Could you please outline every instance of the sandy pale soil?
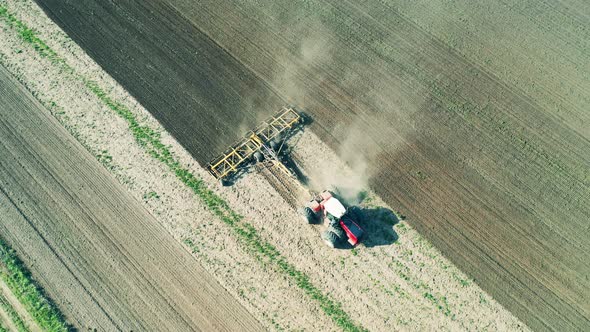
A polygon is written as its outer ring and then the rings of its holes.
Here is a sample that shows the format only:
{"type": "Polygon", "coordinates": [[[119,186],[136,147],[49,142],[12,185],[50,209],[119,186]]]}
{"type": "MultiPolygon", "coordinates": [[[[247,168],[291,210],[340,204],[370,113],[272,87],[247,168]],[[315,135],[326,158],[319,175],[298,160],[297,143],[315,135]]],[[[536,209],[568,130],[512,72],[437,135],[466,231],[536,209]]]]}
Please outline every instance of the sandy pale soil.
{"type": "Polygon", "coordinates": [[[108,172],[21,85],[14,81],[2,66],[0,70],[0,100],[4,106],[0,114],[0,153],[3,157],[0,163],[2,202],[1,226],[2,234],[25,260],[37,279],[41,282],[69,319],[80,329],[87,328],[134,330],[208,330],[259,331],[261,327],[198,263],[179,243],[172,238],[136,200],[132,198],[108,172]],[[50,250],[61,264],[57,266],[33,253],[50,250]],[[59,268],[71,275],[69,279],[62,279],[50,270],[59,268]],[[89,306],[84,300],[89,298],[93,302],[89,306]],[[30,231],[22,232],[28,226],[30,231]]]}
{"type": "MultiPolygon", "coordinates": [[[[390,209],[371,192],[361,203],[371,220],[365,225],[368,233],[365,243],[355,250],[328,250],[318,237],[322,227],[302,224],[295,211],[260,174],[250,173],[233,187],[221,188],[170,135],[165,132],[149,113],[54,25],[37,6],[29,1],[10,1],[8,6],[19,18],[38,31],[40,36],[81,75],[97,80],[108,92],[140,118],[142,122],[162,132],[162,138],[178,159],[220,195],[260,233],[263,239],[274,245],[298,269],[309,275],[314,285],[338,301],[354,321],[371,330],[526,330],[526,327],[455,267],[405,222],[397,222],[390,209]]],[[[76,76],[64,72],[23,44],[9,28],[0,31],[1,62],[22,81],[35,96],[49,107],[54,115],[129,191],[157,219],[152,222],[163,227],[179,241],[189,240],[196,245],[190,247],[198,261],[268,329],[338,330],[334,324],[302,290],[273,266],[260,263],[246,251],[229,228],[204,208],[203,204],[164,167],[148,155],[134,140],[125,123],[89,93],[76,76]]],[[[344,183],[348,192],[358,193],[366,189],[366,179],[354,177],[359,171],[350,169],[312,133],[306,132],[296,139],[295,150],[309,174],[322,175],[313,178],[317,187],[344,183]],[[329,169],[316,167],[325,164],[331,165],[329,169]]],[[[154,265],[169,260],[169,256],[152,257],[154,265]]]]}

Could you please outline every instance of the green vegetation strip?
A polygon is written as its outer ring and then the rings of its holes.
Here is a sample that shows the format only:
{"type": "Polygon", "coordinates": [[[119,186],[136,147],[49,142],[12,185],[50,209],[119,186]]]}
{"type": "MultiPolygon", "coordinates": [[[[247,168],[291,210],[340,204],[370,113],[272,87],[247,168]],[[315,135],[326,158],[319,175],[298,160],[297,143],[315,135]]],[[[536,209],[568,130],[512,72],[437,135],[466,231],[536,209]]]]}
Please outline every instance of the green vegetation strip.
{"type": "Polygon", "coordinates": [[[23,22],[19,21],[14,15],[9,12],[5,6],[0,5],[0,15],[9,25],[11,27],[15,29],[23,41],[33,46],[37,52],[38,52],[44,57],[49,57],[57,61],[63,62],[63,60],[58,60],[59,58],[56,53],[41,40],[37,37],[34,31],[26,26],[23,22]]]}
{"type": "Polygon", "coordinates": [[[0,16],[6,20],[10,26],[16,30],[23,41],[31,45],[43,57],[49,58],[52,62],[82,81],[89,90],[93,93],[108,107],[127,122],[130,129],[136,140],[150,155],[163,163],[187,186],[201,199],[212,213],[218,217],[234,231],[240,241],[250,253],[263,262],[272,263],[280,271],[294,280],[298,287],[319,304],[320,308],[340,327],[345,331],[367,331],[363,327],[355,324],[339,303],[335,301],[311,283],[310,278],[286,260],[276,248],[262,238],[251,225],[243,221],[243,217],[232,210],[226,201],[205,186],[206,184],[181,165],[172,154],[169,148],[162,143],[160,134],[147,126],[141,125],[131,111],[108,95],[96,82],[76,73],[73,69],[37,36],[34,31],[18,20],[4,8],[0,4],[0,16]]]}
{"type": "Polygon", "coordinates": [[[14,252],[4,241],[0,239],[0,277],[7,285],[11,290],[15,297],[20,301],[36,323],[45,331],[68,331],[69,328],[63,317],[52,302],[45,295],[41,289],[34,282],[30,273],[14,252]]]}
{"type": "Polygon", "coordinates": [[[19,332],[24,332],[29,331],[22,319],[4,296],[0,294],[0,309],[2,309],[9,317],[12,322],[16,327],[19,332]]]}

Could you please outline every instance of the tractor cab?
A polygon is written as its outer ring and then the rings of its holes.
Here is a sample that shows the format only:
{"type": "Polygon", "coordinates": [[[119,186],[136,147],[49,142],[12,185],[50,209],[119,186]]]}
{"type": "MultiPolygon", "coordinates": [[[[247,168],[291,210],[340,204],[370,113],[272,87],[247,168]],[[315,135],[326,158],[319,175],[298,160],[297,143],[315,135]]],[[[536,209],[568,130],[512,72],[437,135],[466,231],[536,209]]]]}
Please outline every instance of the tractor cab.
{"type": "Polygon", "coordinates": [[[337,219],[339,219],[346,213],[346,209],[342,203],[337,199],[333,197],[329,197],[328,199],[323,202],[324,209],[325,213],[330,215],[337,219]]]}

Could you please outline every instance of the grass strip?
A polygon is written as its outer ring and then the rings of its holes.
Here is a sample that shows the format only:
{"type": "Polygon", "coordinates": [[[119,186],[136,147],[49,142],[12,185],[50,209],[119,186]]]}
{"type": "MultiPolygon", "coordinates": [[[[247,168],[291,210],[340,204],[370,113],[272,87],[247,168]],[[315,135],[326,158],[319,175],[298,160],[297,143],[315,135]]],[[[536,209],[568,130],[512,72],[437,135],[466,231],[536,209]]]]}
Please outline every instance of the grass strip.
{"type": "Polygon", "coordinates": [[[25,332],[29,331],[24,322],[15,310],[4,296],[0,294],[0,307],[10,318],[12,322],[16,327],[19,332],[25,332]]]}
{"type": "Polygon", "coordinates": [[[148,126],[141,125],[133,113],[122,104],[110,97],[96,82],[76,73],[73,69],[37,36],[34,31],[17,19],[4,7],[0,5],[0,15],[16,30],[23,41],[29,44],[43,57],[49,58],[52,62],[81,80],[90,91],[95,95],[108,107],[127,122],[129,129],[140,146],[144,147],[148,154],[165,164],[177,177],[181,181],[193,191],[195,195],[201,199],[210,211],[232,229],[246,249],[260,260],[273,264],[281,272],[294,280],[297,286],[305,292],[309,297],[317,302],[326,315],[345,331],[367,331],[363,327],[356,324],[342,308],[341,304],[335,301],[311,283],[310,278],[285,259],[275,247],[262,239],[253,226],[243,221],[243,217],[232,210],[226,201],[209,189],[204,182],[181,165],[172,154],[169,148],[162,143],[160,134],[148,126]]]}
{"type": "Polygon", "coordinates": [[[36,285],[30,273],[16,254],[1,238],[0,241],[0,264],[3,266],[0,269],[0,277],[8,286],[16,298],[20,301],[36,323],[45,331],[68,331],[69,327],[66,323],[64,318],[54,305],[44,293],[40,287],[36,285]]]}
{"type": "Polygon", "coordinates": [[[53,59],[58,60],[59,58],[55,52],[40,39],[36,35],[35,31],[27,27],[24,23],[17,19],[14,15],[9,12],[6,7],[0,5],[0,16],[4,18],[12,28],[16,30],[22,40],[34,47],[36,51],[44,57],[49,57],[53,59]]]}

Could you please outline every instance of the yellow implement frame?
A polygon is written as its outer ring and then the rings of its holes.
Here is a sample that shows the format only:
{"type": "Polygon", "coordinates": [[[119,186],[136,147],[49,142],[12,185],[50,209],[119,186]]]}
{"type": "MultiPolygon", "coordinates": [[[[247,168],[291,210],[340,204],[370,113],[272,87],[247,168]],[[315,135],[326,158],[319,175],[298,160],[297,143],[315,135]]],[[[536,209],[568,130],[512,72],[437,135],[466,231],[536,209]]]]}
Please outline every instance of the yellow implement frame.
{"type": "MultiPolygon", "coordinates": [[[[253,160],[254,153],[259,151],[266,156],[267,154],[268,145],[273,139],[295,127],[302,122],[302,118],[300,114],[291,107],[284,107],[273,116],[263,122],[257,127],[219,156],[213,159],[208,165],[208,170],[216,179],[221,180],[225,179],[232,175],[249,162],[253,160]]],[[[290,171],[278,160],[272,160],[275,165],[287,172],[290,171]]]]}

